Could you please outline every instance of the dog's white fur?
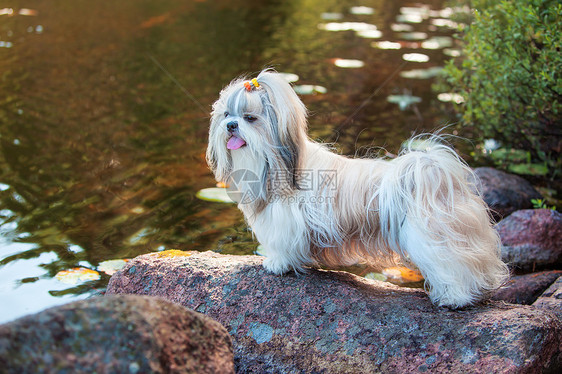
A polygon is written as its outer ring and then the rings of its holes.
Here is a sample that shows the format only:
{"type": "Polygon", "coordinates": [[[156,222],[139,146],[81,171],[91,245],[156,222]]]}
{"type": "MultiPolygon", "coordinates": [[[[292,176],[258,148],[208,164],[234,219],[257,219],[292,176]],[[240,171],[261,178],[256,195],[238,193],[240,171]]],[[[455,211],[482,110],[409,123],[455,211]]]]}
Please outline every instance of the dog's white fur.
{"type": "MultiPolygon", "coordinates": [[[[382,259],[391,259],[399,256],[406,265],[417,267],[425,278],[428,291],[433,302],[442,306],[460,307],[476,302],[505,281],[508,275],[507,266],[500,260],[500,240],[490,221],[486,205],[476,191],[473,173],[451,148],[431,139],[426,142],[423,150],[408,149],[395,159],[352,159],[330,152],[326,146],[312,141],[307,136],[306,107],[281,75],[271,70],[264,70],[257,77],[260,87],[247,92],[243,79],[236,79],[223,89],[213,107],[207,154],[207,160],[218,181],[227,182],[235,170],[249,170],[259,177],[259,192],[238,205],[256,237],[266,250],[265,268],[278,275],[292,270],[299,272],[309,265],[347,265],[363,261],[380,264],[382,259]],[[232,134],[245,141],[246,145],[236,150],[227,149],[227,143],[232,134]],[[235,131],[227,130],[227,123],[237,122],[235,131]],[[299,181],[300,177],[309,179],[305,189],[299,181]],[[337,180],[324,180],[333,175],[337,180]]],[[[251,186],[242,184],[237,186],[249,194],[251,186]]]]}

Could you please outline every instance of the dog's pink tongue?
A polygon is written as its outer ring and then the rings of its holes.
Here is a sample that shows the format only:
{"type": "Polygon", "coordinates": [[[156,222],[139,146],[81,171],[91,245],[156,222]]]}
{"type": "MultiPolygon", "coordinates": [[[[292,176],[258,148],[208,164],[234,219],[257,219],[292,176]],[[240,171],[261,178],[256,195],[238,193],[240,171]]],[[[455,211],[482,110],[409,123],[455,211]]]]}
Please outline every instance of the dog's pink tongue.
{"type": "Polygon", "coordinates": [[[239,149],[241,147],[247,144],[246,143],[243,139],[241,139],[235,136],[230,136],[232,137],[228,140],[227,147],[228,149],[233,150],[239,149]]]}

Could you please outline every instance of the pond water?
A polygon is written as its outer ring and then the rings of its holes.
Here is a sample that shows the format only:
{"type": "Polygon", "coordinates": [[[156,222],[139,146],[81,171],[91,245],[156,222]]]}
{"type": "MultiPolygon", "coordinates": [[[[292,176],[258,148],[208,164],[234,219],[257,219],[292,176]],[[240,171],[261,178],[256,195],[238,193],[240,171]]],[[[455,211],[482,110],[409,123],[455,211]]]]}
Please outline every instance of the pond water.
{"type": "Polygon", "coordinates": [[[455,95],[438,95],[430,89],[434,78],[450,55],[458,54],[452,37],[455,25],[449,18],[453,12],[440,1],[415,2],[391,0],[216,0],[24,1],[4,1],[0,13],[0,322],[103,291],[110,277],[99,265],[163,249],[208,250],[231,254],[253,254],[257,247],[235,205],[198,200],[195,196],[199,190],[216,184],[204,161],[210,107],[221,88],[236,76],[270,66],[291,75],[295,87],[310,110],[310,137],[321,141],[334,142],[342,154],[364,156],[383,147],[395,154],[403,140],[415,133],[431,131],[456,121],[446,101],[455,99],[455,95]],[[60,272],[82,267],[82,276],[68,280],[60,272]]]}

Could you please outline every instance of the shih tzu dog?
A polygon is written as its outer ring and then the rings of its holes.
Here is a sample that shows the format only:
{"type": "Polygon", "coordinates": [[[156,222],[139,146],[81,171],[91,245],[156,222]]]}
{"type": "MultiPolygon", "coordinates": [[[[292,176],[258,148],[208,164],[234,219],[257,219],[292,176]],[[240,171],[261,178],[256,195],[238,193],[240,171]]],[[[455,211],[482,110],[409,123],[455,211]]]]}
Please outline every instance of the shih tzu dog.
{"type": "Polygon", "coordinates": [[[382,260],[400,259],[403,264],[419,269],[424,278],[431,300],[439,306],[461,307],[476,302],[505,281],[508,274],[507,266],[500,260],[500,238],[491,224],[486,205],[476,191],[474,177],[470,169],[451,148],[432,139],[426,140],[422,148],[410,146],[396,159],[352,159],[333,153],[324,145],[310,140],[307,136],[307,112],[303,103],[282,75],[272,70],[264,70],[254,80],[236,79],[223,89],[213,108],[206,159],[217,180],[238,189],[238,204],[255,236],[265,249],[264,267],[272,273],[279,274],[321,264],[330,266],[349,265],[360,262],[380,264],[382,260]]]}

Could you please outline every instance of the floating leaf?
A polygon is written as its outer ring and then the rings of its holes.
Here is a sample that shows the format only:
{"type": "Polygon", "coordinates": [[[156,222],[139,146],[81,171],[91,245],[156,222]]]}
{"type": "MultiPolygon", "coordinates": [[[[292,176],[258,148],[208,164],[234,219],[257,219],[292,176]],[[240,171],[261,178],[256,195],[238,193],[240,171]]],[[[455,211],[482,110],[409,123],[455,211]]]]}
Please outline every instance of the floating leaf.
{"type": "Polygon", "coordinates": [[[351,59],[342,59],[338,58],[333,61],[333,62],[335,66],[343,68],[360,68],[364,66],[365,65],[363,61],[359,60],[351,59]]]}
{"type": "Polygon", "coordinates": [[[323,94],[327,93],[327,89],[325,87],[317,85],[297,85],[293,87],[293,88],[296,93],[300,95],[308,95],[319,94],[323,94]]]}
{"type": "Polygon", "coordinates": [[[426,18],[429,14],[429,8],[425,6],[421,6],[423,7],[401,7],[399,12],[405,15],[418,15],[423,18],[426,18]]]}
{"type": "Polygon", "coordinates": [[[364,277],[367,279],[377,280],[380,281],[387,281],[388,277],[380,273],[370,272],[371,273],[367,273],[364,277]]]}
{"type": "Polygon", "coordinates": [[[400,75],[401,77],[411,79],[427,79],[432,78],[438,75],[442,72],[443,68],[444,67],[430,67],[432,68],[424,69],[415,69],[401,72],[400,75]]]}
{"type": "Polygon", "coordinates": [[[439,18],[435,18],[437,19],[433,19],[430,21],[432,25],[439,27],[445,27],[453,29],[457,29],[459,26],[459,24],[449,19],[439,18]]]}
{"type": "Polygon", "coordinates": [[[435,36],[433,37],[428,39],[422,42],[421,46],[425,49],[439,49],[452,46],[453,42],[452,43],[452,38],[443,36],[435,36]]]}
{"type": "Polygon", "coordinates": [[[18,12],[19,15],[28,16],[36,16],[38,15],[38,11],[33,9],[23,8],[21,8],[18,12]]]}
{"type": "Polygon", "coordinates": [[[359,37],[366,38],[374,39],[382,37],[382,32],[378,30],[365,30],[363,31],[358,31],[357,34],[359,37]]]}
{"type": "Polygon", "coordinates": [[[128,260],[129,259],[116,259],[114,260],[109,260],[101,262],[98,267],[98,270],[103,272],[109,275],[112,275],[123,268],[128,260]]]}
{"type": "Polygon", "coordinates": [[[355,31],[376,30],[377,28],[375,25],[362,22],[329,22],[331,23],[317,25],[319,29],[327,31],[355,31]]]}
{"type": "Polygon", "coordinates": [[[80,282],[93,281],[100,279],[100,274],[96,271],[86,268],[78,267],[67,270],[59,271],[55,276],[56,279],[61,282],[67,284],[76,284],[80,282]]]}
{"type": "Polygon", "coordinates": [[[412,104],[416,103],[420,103],[422,101],[420,97],[418,97],[410,95],[391,95],[387,97],[387,101],[391,103],[398,104],[400,109],[404,110],[412,104]]]}
{"type": "Polygon", "coordinates": [[[437,96],[438,100],[439,100],[443,102],[453,102],[457,104],[461,104],[465,101],[463,97],[460,95],[456,93],[442,93],[437,96]]]}
{"type": "Polygon", "coordinates": [[[461,55],[461,51],[457,49],[454,49],[446,48],[443,50],[443,54],[447,56],[453,57],[457,57],[461,55]]]}
{"type": "Polygon", "coordinates": [[[392,49],[399,49],[401,48],[401,44],[397,42],[385,41],[381,41],[379,42],[375,42],[371,43],[371,46],[375,48],[383,49],[387,50],[392,49]]]}
{"type": "Polygon", "coordinates": [[[420,23],[423,21],[423,17],[419,15],[415,14],[401,14],[396,17],[396,21],[400,23],[420,23]]]}
{"type": "Polygon", "coordinates": [[[289,83],[293,83],[298,81],[299,80],[299,76],[296,74],[291,73],[287,73],[281,72],[282,73],[278,73],[289,83]]]}
{"type": "Polygon", "coordinates": [[[408,53],[410,54],[405,54],[401,57],[406,61],[415,62],[425,62],[429,61],[429,56],[425,55],[426,54],[414,53],[408,53]]]}
{"type": "Polygon", "coordinates": [[[423,280],[423,278],[419,272],[410,269],[405,267],[389,267],[391,268],[386,268],[382,270],[382,275],[386,276],[390,280],[397,283],[410,283],[419,282],[423,280]]]}
{"type": "Polygon", "coordinates": [[[375,10],[373,8],[365,6],[355,6],[350,9],[350,13],[356,15],[370,15],[374,14],[375,10]]]}
{"type": "Polygon", "coordinates": [[[235,202],[228,196],[226,188],[213,187],[211,188],[206,188],[201,190],[196,193],[196,197],[202,200],[216,202],[231,203],[235,202]]]}
{"type": "Polygon", "coordinates": [[[395,23],[391,25],[391,29],[396,32],[410,32],[413,30],[413,26],[408,24],[401,24],[395,23]]]}
{"type": "Polygon", "coordinates": [[[400,39],[407,40],[423,40],[427,38],[428,36],[426,33],[422,32],[409,32],[405,33],[398,33],[397,35],[400,39]]]}
{"type": "Polygon", "coordinates": [[[343,18],[343,14],[342,13],[330,12],[326,12],[321,14],[321,18],[325,20],[339,20],[343,18]]]}

